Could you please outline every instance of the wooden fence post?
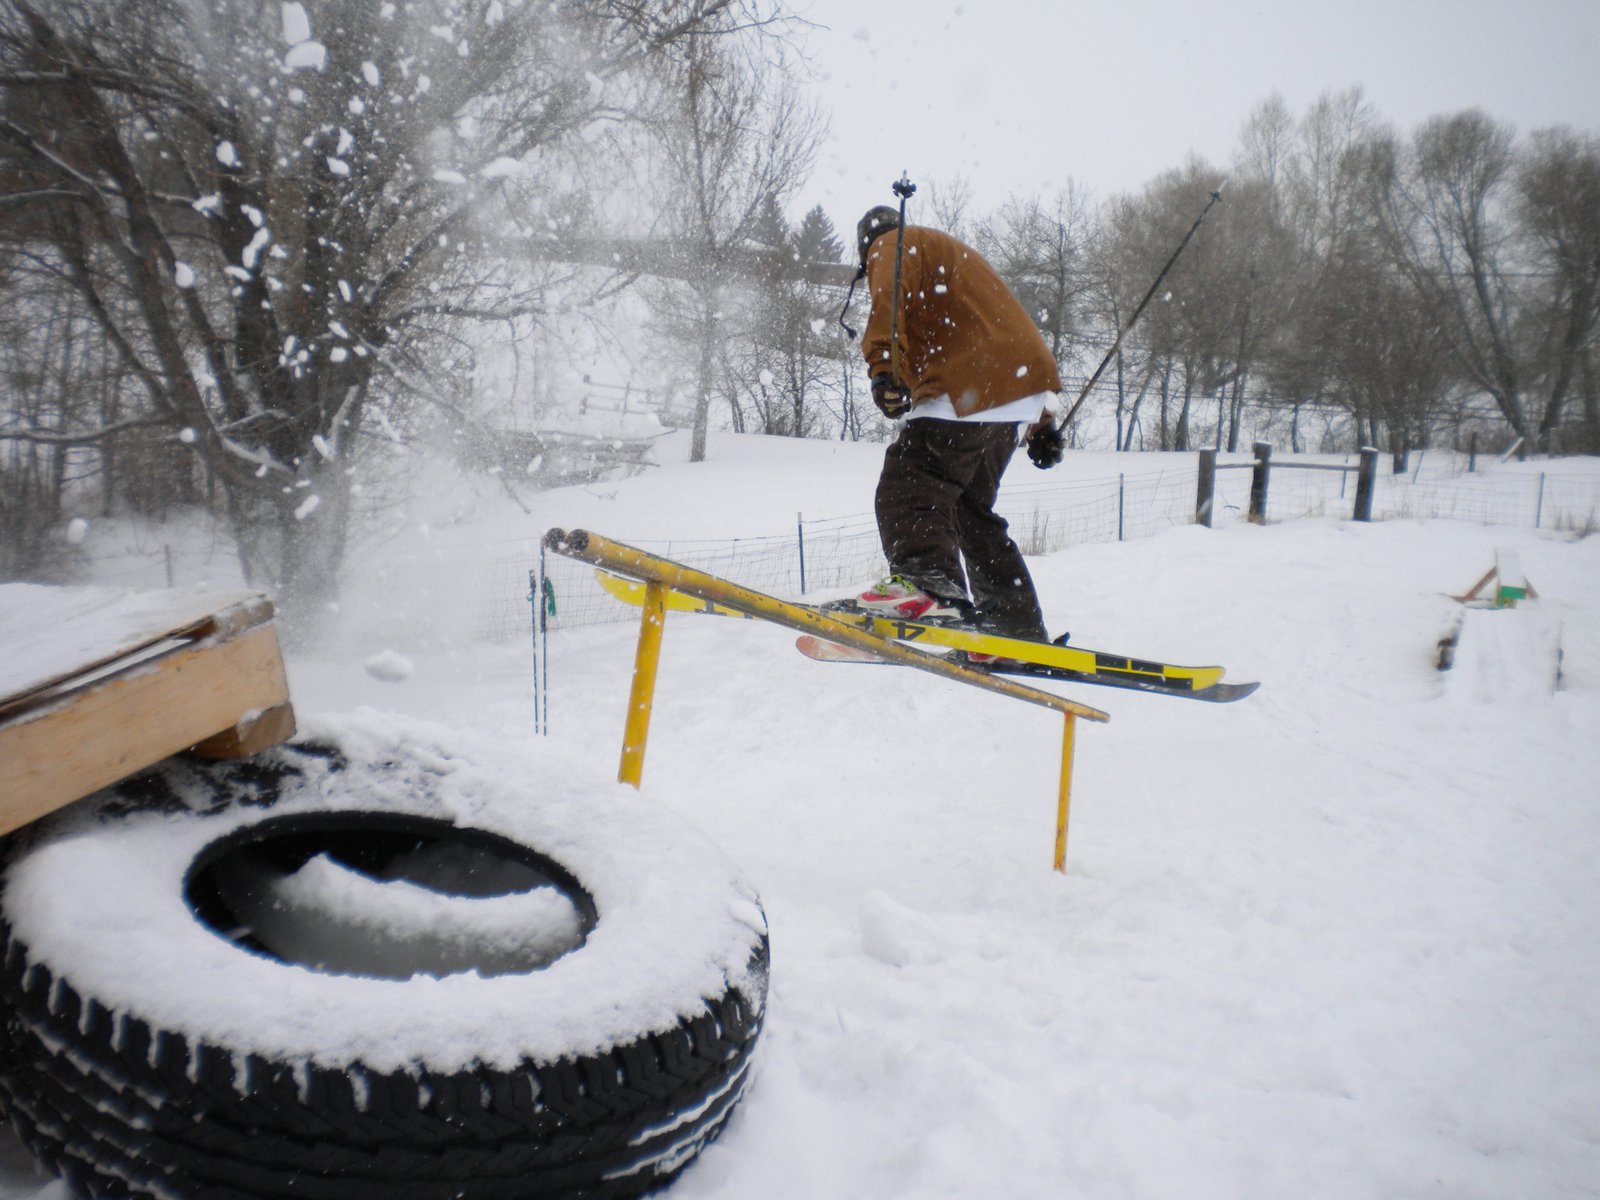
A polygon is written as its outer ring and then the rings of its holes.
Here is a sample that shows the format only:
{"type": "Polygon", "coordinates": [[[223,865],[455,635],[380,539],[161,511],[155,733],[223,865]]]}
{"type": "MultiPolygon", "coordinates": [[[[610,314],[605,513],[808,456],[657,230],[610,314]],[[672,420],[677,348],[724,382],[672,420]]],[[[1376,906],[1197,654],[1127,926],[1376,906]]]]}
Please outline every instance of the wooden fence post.
{"type": "Polygon", "coordinates": [[[1259,442],[1253,444],[1255,460],[1253,470],[1247,518],[1252,523],[1265,524],[1272,447],[1269,443],[1259,442]]]}
{"type": "Polygon", "coordinates": [[[1197,490],[1195,513],[1195,523],[1208,527],[1212,526],[1217,451],[1213,449],[1201,449],[1199,453],[1197,490]]]}
{"type": "Polygon", "coordinates": [[[1356,492],[1354,504],[1354,520],[1364,522],[1371,522],[1375,486],[1378,452],[1374,447],[1363,447],[1360,452],[1360,459],[1356,492]]]}

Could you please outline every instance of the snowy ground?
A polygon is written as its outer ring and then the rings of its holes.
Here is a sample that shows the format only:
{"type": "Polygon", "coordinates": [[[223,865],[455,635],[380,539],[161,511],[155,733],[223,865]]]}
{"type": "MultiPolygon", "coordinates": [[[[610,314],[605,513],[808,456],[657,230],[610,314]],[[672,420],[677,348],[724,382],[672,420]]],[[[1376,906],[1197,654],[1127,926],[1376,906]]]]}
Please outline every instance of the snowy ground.
{"type": "MultiPolygon", "coordinates": [[[[1060,731],[1056,715],[907,670],[815,664],[792,651],[792,634],[758,623],[674,616],[667,631],[643,790],[709,832],[759,886],[771,922],[775,968],[759,1078],[728,1130],[670,1194],[680,1199],[884,1197],[1330,1197],[1585,1197],[1600,1182],[1600,811],[1594,803],[1600,771],[1600,539],[1427,520],[1357,525],[1318,518],[1269,527],[1178,528],[1141,541],[1078,547],[1033,563],[1050,626],[1091,647],[1228,666],[1230,678],[1263,680],[1254,698],[1224,707],[1089,688],[1073,694],[1112,713],[1110,725],[1080,725],[1067,875],[1049,871],[1060,731]],[[1500,546],[1513,547],[1543,599],[1515,612],[1471,613],[1453,673],[1434,669],[1437,636],[1500,546]],[[1562,689],[1551,693],[1546,655],[1558,624],[1565,657],[1562,689]]],[[[613,537],[726,536],[732,513],[786,509],[806,481],[838,512],[867,508],[877,456],[804,445],[787,471],[779,439],[719,439],[711,467],[676,467],[549,503],[524,524],[587,524],[613,537]],[[712,474],[725,505],[701,501],[712,474]]],[[[305,713],[375,707],[526,740],[533,726],[530,649],[524,640],[432,650],[394,643],[385,667],[369,674],[370,643],[291,659],[292,691],[305,713]]],[[[558,632],[550,649],[550,737],[589,756],[597,779],[614,774],[636,629],[615,625],[558,632]]],[[[0,1200],[61,1200],[12,1154],[0,1158],[0,1200]]]]}

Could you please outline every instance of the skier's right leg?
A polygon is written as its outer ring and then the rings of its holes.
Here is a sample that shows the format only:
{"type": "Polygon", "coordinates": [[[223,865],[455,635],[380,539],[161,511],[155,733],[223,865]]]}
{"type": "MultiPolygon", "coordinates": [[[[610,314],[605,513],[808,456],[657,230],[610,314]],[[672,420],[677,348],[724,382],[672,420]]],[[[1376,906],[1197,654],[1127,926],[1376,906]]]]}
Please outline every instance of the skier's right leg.
{"type": "Polygon", "coordinates": [[[961,564],[957,512],[962,493],[981,462],[981,452],[971,446],[971,428],[959,422],[918,418],[904,423],[896,440],[887,448],[875,498],[875,510],[882,548],[891,571],[913,587],[944,601],[966,601],[965,575],[961,564]]]}

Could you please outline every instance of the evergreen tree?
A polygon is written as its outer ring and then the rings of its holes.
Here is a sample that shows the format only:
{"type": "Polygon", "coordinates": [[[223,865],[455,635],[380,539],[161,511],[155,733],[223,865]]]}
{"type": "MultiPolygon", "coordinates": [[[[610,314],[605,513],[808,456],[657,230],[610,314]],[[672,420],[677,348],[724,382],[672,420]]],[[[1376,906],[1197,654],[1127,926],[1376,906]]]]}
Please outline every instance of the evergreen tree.
{"type": "Polygon", "coordinates": [[[820,263],[834,263],[842,261],[844,247],[837,235],[833,225],[819,204],[805,214],[795,235],[794,242],[797,255],[801,262],[820,263]]]}

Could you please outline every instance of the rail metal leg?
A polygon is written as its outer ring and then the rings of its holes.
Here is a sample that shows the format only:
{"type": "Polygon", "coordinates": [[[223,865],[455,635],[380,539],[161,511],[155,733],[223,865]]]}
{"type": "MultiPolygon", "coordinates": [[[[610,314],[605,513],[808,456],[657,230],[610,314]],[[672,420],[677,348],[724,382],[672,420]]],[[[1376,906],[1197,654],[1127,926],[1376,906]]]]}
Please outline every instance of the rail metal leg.
{"type": "Polygon", "coordinates": [[[665,619],[667,587],[660,582],[649,582],[646,588],[618,777],[620,782],[640,787],[665,619]]]}

